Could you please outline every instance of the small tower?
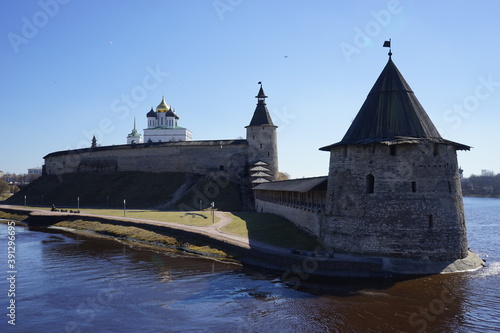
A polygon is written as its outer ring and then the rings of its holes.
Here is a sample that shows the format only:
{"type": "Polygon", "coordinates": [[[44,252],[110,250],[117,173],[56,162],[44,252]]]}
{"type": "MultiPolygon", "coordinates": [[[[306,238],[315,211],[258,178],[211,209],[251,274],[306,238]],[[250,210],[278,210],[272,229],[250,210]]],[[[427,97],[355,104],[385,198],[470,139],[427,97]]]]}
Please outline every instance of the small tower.
{"type": "Polygon", "coordinates": [[[249,145],[248,150],[248,162],[250,175],[255,174],[259,176],[252,177],[252,181],[255,185],[261,182],[273,181],[278,179],[278,163],[276,126],[273,123],[267,108],[265,100],[267,97],[264,92],[261,84],[259,81],[260,87],[257,97],[258,102],[251,120],[250,124],[246,126],[247,132],[246,138],[249,145]]]}
{"type": "Polygon", "coordinates": [[[138,132],[136,129],[136,120],[134,116],[134,128],[133,128],[131,133],[127,135],[127,144],[133,144],[142,143],[142,136],[138,132]]]}
{"type": "Polygon", "coordinates": [[[335,251],[347,253],[392,257],[425,261],[446,261],[464,258],[468,253],[466,230],[456,151],[471,149],[465,145],[443,139],[390,57],[388,62],[370,92],[342,141],[320,149],[331,153],[325,216],[321,226],[320,238],[335,251]]]}

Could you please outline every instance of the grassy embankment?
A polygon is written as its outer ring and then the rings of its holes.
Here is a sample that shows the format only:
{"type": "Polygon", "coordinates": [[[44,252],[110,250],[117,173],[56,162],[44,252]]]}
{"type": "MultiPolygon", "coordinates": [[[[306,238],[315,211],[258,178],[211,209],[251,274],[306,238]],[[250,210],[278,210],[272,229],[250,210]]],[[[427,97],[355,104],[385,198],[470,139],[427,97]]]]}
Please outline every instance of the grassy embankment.
{"type": "Polygon", "coordinates": [[[89,173],[64,174],[59,176],[51,175],[45,175],[35,180],[16,194],[6,200],[5,204],[22,205],[26,202],[29,205],[48,206],[54,204],[58,207],[65,207],[76,206],[79,199],[80,206],[102,208],[122,209],[124,198],[128,207],[138,209],[154,209],[186,211],[200,209],[200,200],[203,208],[209,207],[211,201],[215,202],[216,208],[227,211],[241,211],[242,207],[240,185],[231,181],[223,186],[218,185],[217,180],[210,177],[195,174],[166,172],[160,173],[132,172],[116,172],[109,174],[89,173]]]}
{"type": "Polygon", "coordinates": [[[29,215],[14,214],[1,211],[0,212],[0,219],[11,220],[21,222],[27,218],[28,216],[29,215]]]}
{"type": "MultiPolygon", "coordinates": [[[[232,219],[221,231],[249,238],[250,243],[258,241],[285,248],[297,248],[307,250],[313,250],[319,244],[316,240],[305,233],[286,219],[272,214],[246,213],[232,213],[226,212],[227,216],[232,219]]],[[[170,248],[185,249],[207,255],[219,257],[231,257],[226,253],[196,241],[176,238],[172,237],[158,228],[151,230],[145,227],[122,226],[117,223],[108,223],[101,221],[92,221],[92,217],[85,217],[75,214],[75,220],[59,222],[54,226],[83,230],[89,230],[101,234],[129,241],[133,241],[158,246],[170,248]]],[[[190,212],[172,212],[148,210],[126,210],[126,217],[157,221],[161,221],[203,227],[212,226],[212,219],[210,211],[190,212]]],[[[119,217],[123,217],[123,210],[97,209],[83,209],[80,213],[119,217]]],[[[215,215],[215,224],[220,220],[215,215]]]]}
{"type": "Polygon", "coordinates": [[[222,228],[222,231],[233,234],[249,238],[250,242],[254,240],[285,248],[297,248],[307,250],[314,250],[319,244],[317,240],[304,232],[287,219],[273,214],[265,213],[259,213],[247,212],[241,213],[231,213],[232,217],[232,222],[222,228]]]}
{"type": "Polygon", "coordinates": [[[59,222],[53,226],[94,232],[101,235],[110,236],[122,240],[149,246],[171,249],[182,250],[206,256],[222,258],[231,258],[230,254],[195,240],[169,236],[166,232],[162,232],[159,228],[155,228],[154,231],[143,228],[128,226],[124,226],[96,221],[78,220],[59,222]]]}

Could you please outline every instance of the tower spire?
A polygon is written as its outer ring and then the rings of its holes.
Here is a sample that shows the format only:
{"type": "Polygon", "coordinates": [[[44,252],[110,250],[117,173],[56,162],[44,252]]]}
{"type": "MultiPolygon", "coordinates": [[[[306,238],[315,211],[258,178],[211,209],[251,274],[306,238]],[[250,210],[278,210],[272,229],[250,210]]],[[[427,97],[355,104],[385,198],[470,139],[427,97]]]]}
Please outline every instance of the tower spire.
{"type": "Polygon", "coordinates": [[[263,90],[262,83],[259,81],[260,88],[257,96],[254,97],[258,99],[258,102],[251,121],[249,126],[256,126],[267,125],[274,126],[270,115],[266,105],[265,100],[268,96],[266,96],[263,90]]]}
{"type": "Polygon", "coordinates": [[[260,86],[260,88],[257,96],[255,96],[258,100],[258,104],[266,104],[265,101],[265,99],[269,96],[266,96],[263,90],[262,83],[260,80],[258,83],[260,86]]]}

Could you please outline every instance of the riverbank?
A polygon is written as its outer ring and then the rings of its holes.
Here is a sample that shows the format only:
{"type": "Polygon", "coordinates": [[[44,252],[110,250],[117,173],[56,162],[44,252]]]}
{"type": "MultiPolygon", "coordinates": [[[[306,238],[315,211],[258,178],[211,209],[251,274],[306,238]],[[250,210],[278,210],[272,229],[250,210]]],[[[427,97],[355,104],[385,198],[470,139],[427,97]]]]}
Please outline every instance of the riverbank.
{"type": "Polygon", "coordinates": [[[314,277],[382,277],[407,276],[470,271],[480,268],[484,263],[473,251],[465,258],[450,262],[422,262],[404,259],[332,253],[318,244],[313,250],[279,246],[258,240],[250,233],[246,237],[225,232],[225,227],[231,223],[230,213],[216,212],[219,219],[217,223],[204,226],[197,226],[175,223],[132,218],[79,213],[56,212],[11,206],[0,205],[0,211],[9,214],[28,217],[25,221],[31,227],[46,227],[53,226],[67,228],[71,230],[87,230],[117,239],[169,249],[180,250],[209,257],[232,260],[236,260],[241,263],[281,272],[283,280],[299,284],[302,280],[314,277]]]}

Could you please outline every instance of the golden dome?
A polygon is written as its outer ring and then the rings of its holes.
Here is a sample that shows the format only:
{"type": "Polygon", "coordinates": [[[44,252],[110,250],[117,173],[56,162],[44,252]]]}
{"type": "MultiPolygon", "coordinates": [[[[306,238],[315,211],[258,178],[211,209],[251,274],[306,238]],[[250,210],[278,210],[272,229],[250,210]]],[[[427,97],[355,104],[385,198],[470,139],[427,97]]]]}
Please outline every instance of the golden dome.
{"type": "Polygon", "coordinates": [[[157,112],[167,112],[170,108],[170,107],[165,101],[163,96],[162,95],[162,99],[161,103],[157,106],[156,111],[157,112]]]}

